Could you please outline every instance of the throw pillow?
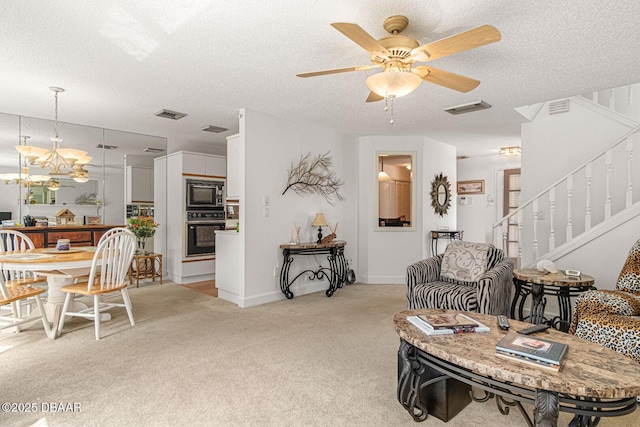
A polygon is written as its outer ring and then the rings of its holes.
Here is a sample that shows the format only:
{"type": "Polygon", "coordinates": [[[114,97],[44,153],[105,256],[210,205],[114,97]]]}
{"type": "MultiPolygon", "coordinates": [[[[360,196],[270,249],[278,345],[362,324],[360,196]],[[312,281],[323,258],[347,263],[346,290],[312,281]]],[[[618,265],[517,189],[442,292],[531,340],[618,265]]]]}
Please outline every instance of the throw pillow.
{"type": "Polygon", "coordinates": [[[637,295],[640,295],[640,240],[638,240],[631,249],[617,281],[616,288],[619,290],[637,295]]]}
{"type": "Polygon", "coordinates": [[[493,245],[484,243],[463,242],[459,241],[450,243],[447,247],[443,256],[441,267],[441,277],[443,278],[461,281],[474,282],[478,280],[487,270],[489,258],[489,252],[493,249],[493,245]]]}

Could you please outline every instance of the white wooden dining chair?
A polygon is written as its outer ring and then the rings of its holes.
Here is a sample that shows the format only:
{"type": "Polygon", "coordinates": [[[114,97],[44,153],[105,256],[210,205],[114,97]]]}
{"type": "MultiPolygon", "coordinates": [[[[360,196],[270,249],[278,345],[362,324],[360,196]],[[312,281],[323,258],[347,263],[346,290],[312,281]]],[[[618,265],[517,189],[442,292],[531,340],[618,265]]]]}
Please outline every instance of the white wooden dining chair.
{"type": "Polygon", "coordinates": [[[62,331],[66,316],[81,317],[93,320],[95,325],[95,334],[96,340],[100,340],[100,312],[116,307],[125,307],[131,326],[135,325],[133,317],[131,303],[127,288],[128,282],[127,278],[128,270],[136,249],[136,239],[132,233],[118,232],[107,237],[98,245],[92,261],[90,273],[87,281],[61,287],[61,289],[66,295],[57,331],[62,331]],[[86,296],[93,296],[93,307],[76,312],[68,311],[71,302],[75,294],[86,296]],[[101,302],[100,296],[120,291],[124,303],[106,302],[101,302]]]}
{"type": "Polygon", "coordinates": [[[15,327],[19,331],[19,326],[23,324],[30,323],[36,320],[41,319],[44,328],[47,336],[52,339],[55,338],[48,321],[43,303],[39,295],[44,293],[46,289],[40,288],[35,288],[30,285],[15,286],[9,287],[5,286],[4,280],[0,277],[0,306],[9,306],[10,310],[6,313],[0,314],[0,330],[15,327]],[[20,309],[20,302],[29,300],[34,299],[40,312],[39,316],[35,316],[24,314],[20,309]]]}
{"type": "MultiPolygon", "coordinates": [[[[18,231],[12,230],[0,230],[0,254],[5,252],[26,250],[34,248],[34,244],[28,236],[18,231]]],[[[10,287],[24,285],[32,285],[36,283],[46,282],[46,277],[36,276],[31,271],[25,270],[8,270],[2,269],[2,275],[6,288],[10,287]]]]}
{"type": "MultiPolygon", "coordinates": [[[[0,230],[0,255],[6,252],[27,250],[34,248],[34,244],[28,236],[21,232],[13,230],[0,230]]],[[[1,269],[0,274],[6,288],[11,288],[17,286],[32,285],[46,282],[46,277],[39,276],[35,276],[33,272],[28,270],[13,270],[1,269]]],[[[24,310],[26,315],[29,315],[35,303],[33,299],[22,299],[12,303],[10,307],[3,307],[0,312],[10,311],[11,312],[18,311],[18,315],[21,316],[21,310],[24,310]]]]}

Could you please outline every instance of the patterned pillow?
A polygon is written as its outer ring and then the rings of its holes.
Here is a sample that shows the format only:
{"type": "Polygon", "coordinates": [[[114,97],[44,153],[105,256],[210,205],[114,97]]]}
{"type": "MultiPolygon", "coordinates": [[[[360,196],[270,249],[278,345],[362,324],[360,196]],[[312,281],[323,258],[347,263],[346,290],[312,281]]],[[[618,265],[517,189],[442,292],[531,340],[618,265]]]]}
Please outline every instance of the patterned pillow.
{"type": "Polygon", "coordinates": [[[490,260],[490,253],[494,247],[491,244],[456,241],[449,244],[444,253],[441,265],[441,278],[470,282],[476,282],[487,270],[488,264],[490,260]]]}
{"type": "Polygon", "coordinates": [[[631,249],[617,281],[616,288],[621,291],[628,292],[636,295],[640,295],[640,240],[638,240],[631,249]]]}

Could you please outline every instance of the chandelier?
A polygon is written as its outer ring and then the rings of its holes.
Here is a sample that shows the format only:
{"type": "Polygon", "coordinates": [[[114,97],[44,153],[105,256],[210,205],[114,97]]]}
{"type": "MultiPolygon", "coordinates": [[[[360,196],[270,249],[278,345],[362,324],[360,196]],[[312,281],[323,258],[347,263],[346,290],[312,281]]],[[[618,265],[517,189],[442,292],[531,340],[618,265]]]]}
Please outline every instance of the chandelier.
{"type": "MultiPolygon", "coordinates": [[[[30,156],[26,156],[23,165],[18,173],[8,173],[0,174],[0,180],[3,180],[6,184],[10,183],[22,185],[24,187],[29,187],[42,184],[50,180],[50,175],[29,175],[29,166],[27,165],[27,161],[30,156]]],[[[23,144],[16,146],[16,148],[22,155],[21,149],[27,148],[24,152],[29,152],[33,155],[36,151],[31,151],[27,149],[44,150],[37,147],[31,147],[27,145],[27,140],[30,136],[21,136],[23,139],[23,144]]]]}
{"type": "MultiPolygon", "coordinates": [[[[63,141],[58,132],[58,94],[65,91],[61,87],[52,87],[48,88],[55,93],[55,137],[52,137],[53,146],[51,151],[45,150],[37,155],[34,162],[41,166],[44,169],[49,169],[51,175],[63,175],[68,174],[78,182],[86,182],[88,179],[88,172],[82,167],[90,162],[92,158],[88,156],[86,151],[70,148],[61,148],[60,143],[63,141]],[[85,181],[78,181],[78,180],[86,179],[85,181]]],[[[33,159],[38,150],[44,150],[36,147],[28,147],[31,149],[36,149],[32,155],[30,152],[30,159],[33,159]]]]}

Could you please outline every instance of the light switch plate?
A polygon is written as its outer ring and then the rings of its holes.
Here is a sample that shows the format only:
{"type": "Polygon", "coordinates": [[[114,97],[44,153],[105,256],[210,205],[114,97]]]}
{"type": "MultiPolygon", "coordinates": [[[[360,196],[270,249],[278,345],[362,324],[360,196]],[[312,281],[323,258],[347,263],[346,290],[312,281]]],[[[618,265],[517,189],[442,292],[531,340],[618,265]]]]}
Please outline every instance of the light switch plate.
{"type": "Polygon", "coordinates": [[[266,195],[264,196],[263,197],[263,206],[268,207],[266,206],[270,206],[270,197],[266,195]]]}

